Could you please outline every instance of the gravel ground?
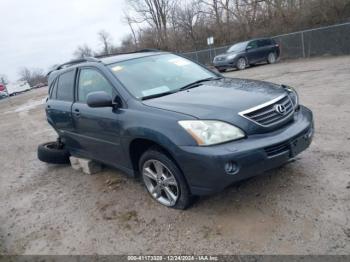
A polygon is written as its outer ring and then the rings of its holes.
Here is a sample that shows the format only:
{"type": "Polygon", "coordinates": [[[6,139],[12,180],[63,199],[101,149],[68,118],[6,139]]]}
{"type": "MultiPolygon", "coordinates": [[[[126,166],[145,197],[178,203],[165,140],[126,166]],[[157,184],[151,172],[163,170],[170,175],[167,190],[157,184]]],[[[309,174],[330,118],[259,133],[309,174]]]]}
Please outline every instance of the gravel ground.
{"type": "Polygon", "coordinates": [[[242,71],[230,71],[226,76],[258,79],[287,84],[295,87],[300,95],[301,102],[313,110],[315,117],[316,132],[313,144],[293,162],[266,174],[229,187],[223,192],[214,196],[201,198],[188,211],[179,211],[163,207],[151,200],[139,181],[127,177],[117,170],[107,169],[96,175],[85,175],[67,166],[48,165],[39,161],[36,156],[36,148],[38,144],[55,138],[55,134],[46,121],[42,104],[47,92],[46,88],[34,90],[0,102],[0,143],[1,147],[0,170],[0,253],[7,254],[191,254],[350,254],[350,133],[350,56],[343,57],[302,60],[259,66],[242,71]]]}

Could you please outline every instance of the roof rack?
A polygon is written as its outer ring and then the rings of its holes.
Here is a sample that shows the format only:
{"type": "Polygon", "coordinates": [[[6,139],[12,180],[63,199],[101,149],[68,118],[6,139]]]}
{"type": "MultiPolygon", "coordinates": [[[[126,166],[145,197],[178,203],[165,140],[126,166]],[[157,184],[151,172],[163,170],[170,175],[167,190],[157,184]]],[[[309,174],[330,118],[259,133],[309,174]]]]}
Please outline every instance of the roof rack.
{"type": "Polygon", "coordinates": [[[70,61],[60,65],[55,68],[55,70],[59,70],[66,67],[76,64],[84,62],[100,62],[100,60],[99,60],[94,57],[84,57],[84,58],[73,60],[70,61]]]}
{"type": "Polygon", "coordinates": [[[161,52],[161,50],[157,49],[145,48],[147,49],[144,49],[128,52],[110,53],[112,54],[98,55],[94,57],[96,58],[103,58],[113,56],[127,54],[139,53],[146,52],[161,52]]]}
{"type": "Polygon", "coordinates": [[[64,68],[77,64],[85,62],[100,62],[100,60],[94,57],[86,57],[82,58],[73,60],[70,61],[59,65],[55,67],[55,68],[48,72],[47,76],[51,73],[56,70],[60,70],[60,69],[64,68]]]}

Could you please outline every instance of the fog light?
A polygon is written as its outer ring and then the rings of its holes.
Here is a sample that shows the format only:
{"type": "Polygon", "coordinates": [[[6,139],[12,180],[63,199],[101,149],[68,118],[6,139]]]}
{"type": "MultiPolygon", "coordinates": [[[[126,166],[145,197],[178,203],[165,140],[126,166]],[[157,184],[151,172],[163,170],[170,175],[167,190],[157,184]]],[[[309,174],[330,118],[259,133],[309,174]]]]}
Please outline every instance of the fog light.
{"type": "Polygon", "coordinates": [[[237,163],[236,163],[232,161],[228,162],[225,165],[225,172],[228,174],[233,175],[231,174],[235,174],[237,173],[239,169],[237,163]]]}

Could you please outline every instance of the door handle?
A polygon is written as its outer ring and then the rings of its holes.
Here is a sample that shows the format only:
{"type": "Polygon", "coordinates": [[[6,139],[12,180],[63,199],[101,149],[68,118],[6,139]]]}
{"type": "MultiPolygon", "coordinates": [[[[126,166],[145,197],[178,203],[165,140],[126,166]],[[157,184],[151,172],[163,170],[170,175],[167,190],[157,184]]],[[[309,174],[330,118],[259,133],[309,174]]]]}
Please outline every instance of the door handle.
{"type": "Polygon", "coordinates": [[[75,109],[74,112],[74,113],[76,117],[80,117],[80,110],[79,109],[75,109]]]}

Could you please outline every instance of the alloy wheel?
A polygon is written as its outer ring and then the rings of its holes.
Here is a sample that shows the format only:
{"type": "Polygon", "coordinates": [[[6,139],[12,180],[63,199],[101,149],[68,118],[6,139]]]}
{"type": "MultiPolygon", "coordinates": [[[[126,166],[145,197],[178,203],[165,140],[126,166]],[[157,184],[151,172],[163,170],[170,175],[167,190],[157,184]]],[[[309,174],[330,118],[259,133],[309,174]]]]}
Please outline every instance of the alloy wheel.
{"type": "Polygon", "coordinates": [[[143,178],[147,189],[154,199],[164,205],[169,206],[174,206],[179,197],[179,193],[180,193],[178,184],[175,177],[169,169],[161,162],[158,160],[152,159],[146,161],[143,165],[142,172],[143,178]]]}
{"type": "Polygon", "coordinates": [[[276,57],[274,53],[270,53],[268,56],[268,61],[271,65],[272,64],[276,62],[276,57]]]}
{"type": "Polygon", "coordinates": [[[244,58],[240,58],[237,62],[237,67],[240,71],[241,70],[245,69],[246,65],[246,60],[244,58]]]}

